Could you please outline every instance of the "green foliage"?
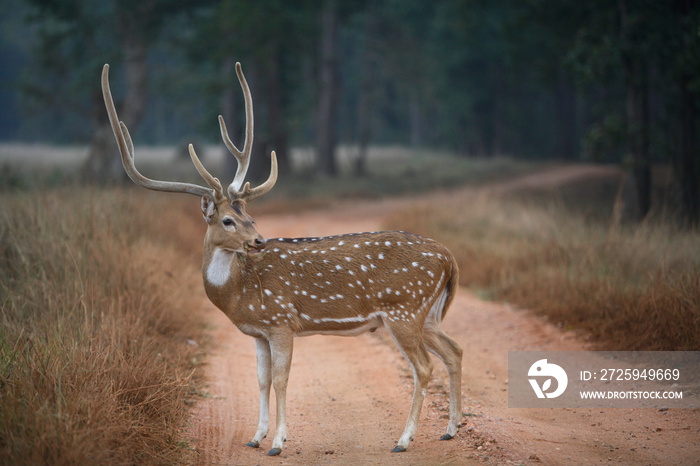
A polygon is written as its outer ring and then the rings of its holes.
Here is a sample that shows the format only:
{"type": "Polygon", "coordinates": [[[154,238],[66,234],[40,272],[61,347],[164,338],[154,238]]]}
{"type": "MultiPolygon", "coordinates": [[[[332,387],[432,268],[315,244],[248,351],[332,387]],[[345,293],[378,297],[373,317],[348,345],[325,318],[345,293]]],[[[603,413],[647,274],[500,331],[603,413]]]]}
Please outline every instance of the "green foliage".
{"type": "MultiPolygon", "coordinates": [[[[414,140],[467,153],[557,156],[562,131],[570,132],[569,148],[589,132],[584,116],[605,119],[609,113],[619,113],[624,102],[622,66],[627,57],[643,57],[660,70],[658,87],[670,96],[673,75],[682,72],[691,74],[690,88],[698,92],[700,57],[695,26],[699,8],[689,7],[689,11],[661,2],[575,2],[454,0],[439,2],[385,0],[371,4],[361,1],[340,1],[342,28],[339,62],[344,88],[342,127],[339,133],[347,143],[356,138],[355,106],[362,88],[358,85],[365,48],[376,57],[377,68],[373,70],[375,142],[394,143],[414,140]],[[563,124],[559,108],[563,106],[574,127],[552,131],[563,124]],[[621,37],[622,8],[626,5],[627,36],[621,37]],[[367,21],[379,23],[368,38],[367,21]],[[412,138],[417,129],[424,137],[412,138]],[[563,87],[552,90],[558,81],[563,87]]],[[[95,2],[25,0],[32,6],[30,18],[38,33],[35,63],[23,81],[28,108],[60,107],[83,115],[100,110],[95,75],[102,63],[119,61],[124,50],[119,35],[120,23],[135,22],[129,33],[146,33],[158,88],[179,96],[152,95],[154,99],[168,98],[167,107],[189,109],[178,122],[170,120],[165,131],[151,119],[166,116],[152,111],[147,116],[147,132],[180,133],[179,126],[208,128],[211,116],[220,112],[218,99],[231,78],[221,73],[222,64],[229,58],[245,63],[257,92],[261,136],[266,133],[266,82],[275,55],[279,57],[284,121],[294,142],[307,143],[312,132],[320,6],[315,2],[282,0],[202,2],[164,1],[136,2],[123,1],[95,2]],[[204,100],[209,105],[198,107],[192,102],[204,100]]],[[[76,117],[49,133],[81,135],[85,139],[89,133],[76,117]]],[[[210,130],[206,136],[213,139],[217,132],[210,130]]]]}
{"type": "MultiPolygon", "coordinates": [[[[337,133],[341,143],[355,143],[369,125],[372,143],[438,147],[462,154],[574,159],[582,154],[616,162],[630,154],[643,163],[675,161],[678,173],[691,171],[694,183],[700,183],[700,163],[697,137],[683,139],[678,130],[692,135],[700,129],[700,33],[700,6],[695,2],[624,1],[454,0],[439,2],[383,0],[376,2],[339,0],[340,33],[336,59],[342,84],[337,133]]],[[[23,76],[26,107],[37,112],[23,124],[34,128],[35,134],[56,140],[87,139],[93,128],[84,119],[103,117],[97,79],[101,63],[121,61],[128,40],[140,39],[148,48],[148,61],[153,83],[139,141],[172,141],[200,130],[206,140],[217,140],[217,130],[211,122],[217,113],[238,115],[235,77],[228,70],[232,61],[244,62],[256,102],[257,140],[262,149],[276,148],[283,161],[288,144],[311,145],[315,138],[321,7],[316,1],[238,0],[195,2],[155,0],[95,2],[28,0],[36,43],[33,63],[23,76]]],[[[123,87],[115,68],[116,93],[123,87]]]]}
{"type": "Polygon", "coordinates": [[[605,162],[610,161],[609,154],[618,154],[625,139],[625,123],[623,118],[618,114],[608,114],[601,120],[593,123],[589,128],[583,141],[583,146],[582,155],[587,159],[598,162],[605,162]]]}

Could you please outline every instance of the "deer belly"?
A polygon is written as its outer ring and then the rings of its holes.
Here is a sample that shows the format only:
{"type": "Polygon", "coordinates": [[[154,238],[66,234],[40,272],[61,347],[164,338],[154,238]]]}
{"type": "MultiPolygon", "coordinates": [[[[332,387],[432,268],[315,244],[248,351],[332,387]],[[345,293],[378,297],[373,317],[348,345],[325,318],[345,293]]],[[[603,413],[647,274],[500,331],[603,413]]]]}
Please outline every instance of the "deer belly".
{"type": "Polygon", "coordinates": [[[336,319],[330,318],[312,319],[303,323],[302,328],[296,332],[296,336],[306,336],[318,334],[345,336],[353,336],[358,335],[367,331],[373,331],[383,326],[381,313],[374,313],[369,316],[362,316],[336,319]]]}

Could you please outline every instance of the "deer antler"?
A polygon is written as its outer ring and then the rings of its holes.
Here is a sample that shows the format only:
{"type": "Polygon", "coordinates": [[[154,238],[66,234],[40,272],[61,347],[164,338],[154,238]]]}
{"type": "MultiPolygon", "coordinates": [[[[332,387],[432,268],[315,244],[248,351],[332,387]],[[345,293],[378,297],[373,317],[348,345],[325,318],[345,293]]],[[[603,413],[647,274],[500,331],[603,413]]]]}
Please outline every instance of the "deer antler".
{"type": "Polygon", "coordinates": [[[254,135],[254,120],[252,98],[250,90],[242,70],[241,64],[237,61],[236,66],[236,71],[244,96],[246,120],[246,124],[245,139],[243,149],[239,150],[230,139],[223,116],[219,115],[219,121],[221,136],[223,141],[228,149],[238,162],[238,167],[232,183],[228,186],[227,191],[230,201],[239,200],[250,201],[263,195],[270,191],[276,183],[277,175],[277,166],[276,155],[273,150],[271,154],[271,170],[267,181],[258,187],[251,188],[249,183],[243,184],[249,167],[254,135]]]}
{"type": "Polygon", "coordinates": [[[219,179],[210,174],[205,168],[196,154],[193,144],[189,144],[188,148],[190,157],[197,171],[207,183],[213,188],[215,196],[222,199],[225,197],[223,189],[219,179]]]}
{"type": "Polygon", "coordinates": [[[278,174],[278,171],[275,151],[271,151],[271,170],[268,179],[262,184],[251,189],[249,182],[246,182],[243,188],[239,192],[232,191],[230,186],[228,191],[229,197],[232,200],[240,199],[249,202],[264,195],[273,188],[276,182],[278,174]]]}
{"type": "Polygon", "coordinates": [[[109,64],[104,64],[101,81],[103,95],[111,126],[117,142],[125,171],[132,181],[138,185],[148,189],[167,192],[181,192],[200,196],[207,195],[219,197],[223,196],[223,191],[220,182],[205,170],[192,150],[191,156],[198,171],[208,183],[210,188],[188,183],[152,180],[142,175],[136,168],[134,162],[134,146],[126,125],[120,121],[114,104],[109,85],[109,64]]]}
{"type": "MultiPolygon", "coordinates": [[[[189,145],[189,152],[193,163],[198,172],[207,183],[209,188],[189,183],[160,181],[151,179],[144,176],[136,169],[134,161],[134,146],[126,125],[120,121],[113,100],[109,84],[109,65],[105,64],[102,73],[102,91],[111,126],[119,148],[124,168],[127,174],[134,183],[148,189],[167,192],[181,192],[200,196],[207,195],[214,196],[217,200],[224,199],[226,195],[219,180],[208,172],[201,163],[192,145],[189,145]]],[[[238,159],[238,168],[233,181],[227,190],[230,201],[240,200],[250,201],[259,197],[270,191],[276,183],[278,170],[275,151],[271,152],[271,170],[268,180],[259,186],[251,188],[249,183],[243,184],[249,165],[253,139],[253,111],[250,91],[242,71],[240,63],[236,63],[236,70],[244,93],[246,116],[246,135],[243,150],[238,150],[229,137],[223,117],[219,116],[220,127],[222,138],[228,149],[238,159]]]]}

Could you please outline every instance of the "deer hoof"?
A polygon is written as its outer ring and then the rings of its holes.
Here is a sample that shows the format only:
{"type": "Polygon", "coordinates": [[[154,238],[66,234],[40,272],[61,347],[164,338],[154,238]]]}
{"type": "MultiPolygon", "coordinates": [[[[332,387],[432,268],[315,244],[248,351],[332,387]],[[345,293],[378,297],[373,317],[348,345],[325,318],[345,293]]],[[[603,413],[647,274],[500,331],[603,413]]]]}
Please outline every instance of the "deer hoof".
{"type": "Polygon", "coordinates": [[[439,438],[441,439],[439,440],[449,440],[453,439],[453,436],[449,434],[445,434],[439,438]]]}
{"type": "Polygon", "coordinates": [[[272,448],[267,454],[267,456],[276,456],[281,454],[282,450],[283,449],[277,448],[272,448]]]}
{"type": "Polygon", "coordinates": [[[401,446],[396,446],[392,451],[392,453],[405,452],[406,450],[406,448],[401,446]]]}
{"type": "Polygon", "coordinates": [[[246,442],[245,446],[255,448],[259,448],[259,443],[254,441],[252,441],[247,443],[246,442]]]}

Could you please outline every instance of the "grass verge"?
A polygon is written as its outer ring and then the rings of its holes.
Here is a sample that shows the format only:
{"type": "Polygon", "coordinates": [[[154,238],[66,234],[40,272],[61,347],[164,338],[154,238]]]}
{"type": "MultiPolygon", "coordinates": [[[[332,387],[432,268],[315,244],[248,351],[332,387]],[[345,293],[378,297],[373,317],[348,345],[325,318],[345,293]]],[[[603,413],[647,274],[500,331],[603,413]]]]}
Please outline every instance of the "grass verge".
{"type": "MultiPolygon", "coordinates": [[[[676,229],[671,222],[655,220],[640,224],[613,227],[562,202],[562,196],[551,196],[545,202],[540,192],[537,203],[522,192],[498,196],[474,190],[466,192],[439,205],[417,205],[391,216],[387,228],[413,231],[445,242],[459,260],[461,283],[488,298],[508,301],[547,316],[554,323],[580,331],[591,337],[601,349],[622,350],[699,350],[700,343],[700,232],[676,229]]],[[[577,195],[566,196],[574,201],[587,198],[583,191],[577,195]]],[[[590,181],[584,188],[591,190],[590,181]]]]}
{"type": "Polygon", "coordinates": [[[174,223],[179,216],[154,216],[154,212],[173,209],[171,200],[139,193],[76,189],[59,191],[4,194],[0,203],[0,456],[6,464],[174,464],[191,462],[191,453],[181,432],[187,415],[185,400],[193,387],[196,349],[187,339],[199,339],[199,326],[190,310],[199,304],[195,287],[200,285],[197,250],[193,252],[187,229],[174,223]]]}

